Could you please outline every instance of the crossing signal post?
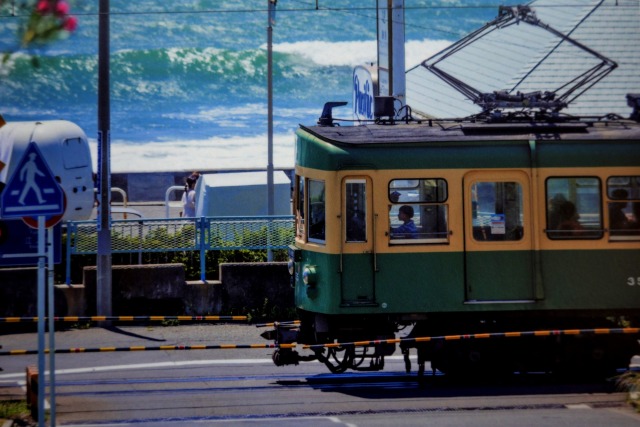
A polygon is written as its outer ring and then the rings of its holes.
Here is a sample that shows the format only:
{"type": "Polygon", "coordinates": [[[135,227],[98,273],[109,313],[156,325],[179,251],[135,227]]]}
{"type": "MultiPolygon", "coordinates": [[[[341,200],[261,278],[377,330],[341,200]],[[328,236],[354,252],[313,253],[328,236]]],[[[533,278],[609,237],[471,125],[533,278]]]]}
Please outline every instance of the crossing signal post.
{"type": "MultiPolygon", "coordinates": [[[[45,371],[45,323],[45,281],[47,277],[46,267],[53,269],[53,231],[50,225],[47,230],[47,219],[64,215],[64,193],[35,142],[30,142],[23,156],[18,163],[7,183],[2,193],[2,204],[0,212],[0,218],[26,218],[37,217],[38,231],[38,237],[37,254],[30,254],[37,258],[38,271],[37,296],[38,326],[38,371],[42,376],[45,371]]],[[[55,426],[55,352],[53,312],[54,303],[53,278],[51,274],[48,288],[50,319],[49,323],[50,345],[50,379],[51,423],[55,426]]],[[[39,426],[44,426],[44,412],[45,382],[43,378],[38,382],[38,420],[39,426]]]]}

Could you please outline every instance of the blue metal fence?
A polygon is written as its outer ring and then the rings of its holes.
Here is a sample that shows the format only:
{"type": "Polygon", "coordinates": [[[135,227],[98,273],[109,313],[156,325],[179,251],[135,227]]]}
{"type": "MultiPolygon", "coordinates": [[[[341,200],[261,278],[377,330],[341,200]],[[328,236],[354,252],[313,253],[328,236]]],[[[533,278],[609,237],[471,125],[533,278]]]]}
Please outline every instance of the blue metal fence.
{"type": "MultiPolygon", "coordinates": [[[[206,251],[215,250],[233,250],[240,249],[263,250],[286,249],[294,240],[294,216],[261,216],[259,217],[218,217],[112,220],[111,227],[112,253],[137,253],[141,257],[142,253],[155,252],[200,251],[200,260],[201,280],[205,280],[206,262],[206,251]]],[[[66,283],[71,284],[71,255],[97,255],[98,234],[96,221],[67,221],[66,264],[66,283]]]]}

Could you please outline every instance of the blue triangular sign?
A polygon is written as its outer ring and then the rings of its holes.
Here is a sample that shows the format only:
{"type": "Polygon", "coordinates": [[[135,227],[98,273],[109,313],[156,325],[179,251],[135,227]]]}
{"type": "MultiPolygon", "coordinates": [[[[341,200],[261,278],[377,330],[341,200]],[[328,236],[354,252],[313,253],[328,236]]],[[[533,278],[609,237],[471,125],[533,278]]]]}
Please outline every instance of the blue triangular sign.
{"type": "Polygon", "coordinates": [[[35,142],[30,142],[22,158],[10,177],[2,194],[2,206],[0,216],[4,218],[31,216],[41,216],[58,215],[64,213],[64,198],[63,191],[35,142]]]}

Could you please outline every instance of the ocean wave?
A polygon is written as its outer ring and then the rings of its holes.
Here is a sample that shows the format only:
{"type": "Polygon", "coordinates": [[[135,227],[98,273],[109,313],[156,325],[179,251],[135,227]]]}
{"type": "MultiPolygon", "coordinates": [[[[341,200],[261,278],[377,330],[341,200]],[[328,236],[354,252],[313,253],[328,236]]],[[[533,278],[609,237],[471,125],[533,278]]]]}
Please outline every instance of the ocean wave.
{"type": "MultiPolygon", "coordinates": [[[[248,102],[260,94],[266,94],[266,77],[267,54],[263,48],[240,50],[212,48],[178,48],[116,51],[111,56],[112,88],[112,99],[132,103],[143,110],[152,97],[154,102],[185,102],[196,103],[211,99],[221,102],[236,100],[248,102]]],[[[274,88],[279,93],[286,93],[293,99],[308,99],[328,87],[348,88],[350,69],[358,65],[376,61],[376,41],[327,42],[319,41],[281,43],[274,45],[274,88]]],[[[4,82],[1,91],[6,104],[25,102],[26,98],[33,109],[48,105],[53,101],[63,102],[94,103],[97,90],[97,57],[93,55],[65,55],[40,57],[40,68],[33,67],[30,55],[20,54],[12,57],[0,69],[4,82]]],[[[450,43],[442,40],[418,40],[406,43],[406,64],[408,68],[426,59],[450,43]]]]}
{"type": "MultiPolygon", "coordinates": [[[[243,168],[263,168],[267,166],[268,153],[267,140],[267,133],[252,136],[223,138],[219,137],[213,137],[202,139],[183,139],[173,138],[168,140],[147,142],[134,142],[124,139],[113,139],[111,143],[111,169],[113,173],[150,172],[162,170],[209,170],[243,168]]],[[[278,168],[288,168],[294,166],[294,132],[289,133],[278,133],[273,136],[273,150],[274,166],[278,168]]],[[[93,159],[97,159],[97,142],[94,138],[89,140],[93,159]]]]}
{"type": "MultiPolygon", "coordinates": [[[[307,41],[276,44],[272,47],[274,51],[308,59],[318,65],[327,67],[334,66],[346,66],[353,67],[364,64],[377,62],[377,44],[376,40],[354,41],[344,41],[334,42],[318,40],[314,41],[307,41]]],[[[418,64],[451,44],[450,40],[436,40],[424,39],[422,40],[410,40],[405,43],[405,61],[408,68],[418,64]]],[[[261,47],[266,49],[266,44],[261,47]]]]}

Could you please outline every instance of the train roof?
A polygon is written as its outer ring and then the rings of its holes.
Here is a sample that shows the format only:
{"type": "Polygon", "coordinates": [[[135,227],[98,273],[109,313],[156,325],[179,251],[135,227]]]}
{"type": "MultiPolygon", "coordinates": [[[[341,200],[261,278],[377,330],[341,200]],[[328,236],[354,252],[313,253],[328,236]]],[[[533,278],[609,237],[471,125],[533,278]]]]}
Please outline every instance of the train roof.
{"type": "Polygon", "coordinates": [[[372,124],[353,126],[309,126],[300,125],[301,129],[328,142],[353,145],[419,143],[458,141],[496,141],[563,140],[634,140],[640,142],[640,123],[629,120],[619,120],[588,122],[555,122],[497,123],[431,120],[418,123],[372,124]]]}

